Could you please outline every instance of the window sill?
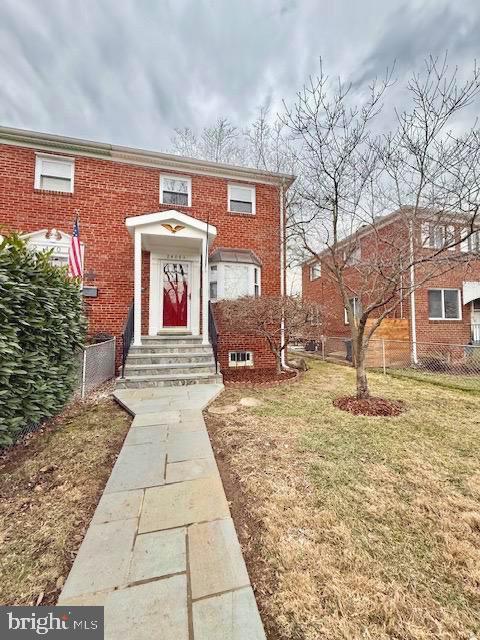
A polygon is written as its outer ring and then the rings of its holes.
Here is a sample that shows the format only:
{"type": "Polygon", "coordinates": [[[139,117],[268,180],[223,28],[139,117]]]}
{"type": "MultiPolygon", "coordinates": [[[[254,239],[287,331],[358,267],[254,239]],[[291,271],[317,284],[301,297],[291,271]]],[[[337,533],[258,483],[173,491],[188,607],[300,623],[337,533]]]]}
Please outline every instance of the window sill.
{"type": "Polygon", "coordinates": [[[246,217],[255,217],[256,215],[256,213],[254,212],[250,213],[244,212],[239,212],[227,210],[227,213],[230,215],[246,217]]]}
{"type": "Polygon", "coordinates": [[[169,207],[174,209],[178,208],[183,209],[190,209],[193,207],[190,205],[185,205],[166,203],[160,202],[158,203],[162,206],[169,207]]]}
{"type": "Polygon", "coordinates": [[[429,318],[428,321],[433,324],[439,323],[447,323],[451,322],[452,323],[456,323],[460,322],[464,319],[462,318],[429,318]]]}
{"type": "Polygon", "coordinates": [[[67,197],[73,197],[74,193],[72,192],[67,192],[59,191],[34,188],[34,192],[35,194],[44,195],[51,195],[67,197]]]}

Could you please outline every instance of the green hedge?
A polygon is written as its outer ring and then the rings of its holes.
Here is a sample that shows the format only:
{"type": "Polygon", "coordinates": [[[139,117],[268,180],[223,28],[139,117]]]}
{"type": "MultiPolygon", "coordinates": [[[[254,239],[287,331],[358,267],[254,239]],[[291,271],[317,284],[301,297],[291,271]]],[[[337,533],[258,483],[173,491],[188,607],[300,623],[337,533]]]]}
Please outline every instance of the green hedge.
{"type": "Polygon", "coordinates": [[[24,241],[17,235],[13,234],[0,241],[0,447],[12,444],[19,432],[58,412],[71,395],[78,375],[78,354],[84,344],[86,322],[84,317],[81,293],[77,282],[69,279],[65,269],[51,266],[48,252],[36,253],[28,249],[24,241]]]}

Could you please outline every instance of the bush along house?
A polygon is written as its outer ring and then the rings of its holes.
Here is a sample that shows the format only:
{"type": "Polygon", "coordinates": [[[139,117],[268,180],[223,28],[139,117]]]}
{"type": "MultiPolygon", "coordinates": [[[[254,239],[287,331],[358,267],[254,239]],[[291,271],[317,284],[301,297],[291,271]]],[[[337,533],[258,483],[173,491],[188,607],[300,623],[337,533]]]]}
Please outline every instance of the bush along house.
{"type": "MultiPolygon", "coordinates": [[[[346,261],[344,275],[354,316],[358,319],[364,306],[370,303],[378,285],[380,271],[383,266],[385,280],[396,259],[398,263],[411,264],[399,277],[397,302],[375,331],[373,338],[399,342],[396,351],[404,362],[407,357],[414,363],[418,362],[419,346],[423,344],[456,345],[458,359],[472,352],[471,346],[479,346],[474,351],[480,355],[480,230],[472,231],[464,216],[452,214],[444,215],[425,211],[417,214],[412,224],[407,206],[376,220],[374,225],[364,226],[355,234],[341,240],[333,252],[328,248],[302,264],[302,293],[305,300],[319,302],[327,311],[323,328],[325,336],[350,338],[349,322],[339,287],[329,268],[334,254],[346,261]],[[433,255],[438,256],[430,261],[421,259],[433,255]]],[[[367,321],[367,329],[379,316],[375,311],[367,321]]],[[[337,355],[345,357],[343,345],[337,355]]]]}
{"type": "Polygon", "coordinates": [[[84,297],[91,336],[105,332],[117,337],[117,361],[121,374],[119,386],[157,386],[215,381],[219,370],[235,366],[274,368],[274,358],[264,339],[254,336],[233,334],[215,318],[215,301],[249,295],[277,296],[283,294],[284,244],[284,195],[293,180],[292,176],[72,138],[0,127],[0,224],[6,229],[24,234],[33,250],[52,250],[52,262],[66,266],[74,219],[79,216],[84,297]]]}

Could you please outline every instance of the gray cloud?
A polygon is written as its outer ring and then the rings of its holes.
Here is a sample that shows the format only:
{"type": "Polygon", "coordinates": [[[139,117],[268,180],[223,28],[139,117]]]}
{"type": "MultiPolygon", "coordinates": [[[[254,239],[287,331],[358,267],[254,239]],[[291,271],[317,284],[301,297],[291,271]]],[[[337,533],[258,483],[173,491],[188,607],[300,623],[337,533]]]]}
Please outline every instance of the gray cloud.
{"type": "Polygon", "coordinates": [[[0,6],[0,120],[2,124],[151,148],[167,148],[173,127],[200,127],[212,122],[219,115],[227,115],[240,126],[249,121],[258,105],[269,101],[274,109],[280,109],[282,97],[291,100],[309,73],[315,72],[321,55],[331,75],[339,73],[356,84],[382,72],[396,58],[399,82],[431,52],[435,54],[448,48],[451,61],[465,68],[479,52],[480,8],[474,0],[387,2],[380,0],[321,2],[317,0],[125,0],[21,0],[2,0],[0,6]]]}

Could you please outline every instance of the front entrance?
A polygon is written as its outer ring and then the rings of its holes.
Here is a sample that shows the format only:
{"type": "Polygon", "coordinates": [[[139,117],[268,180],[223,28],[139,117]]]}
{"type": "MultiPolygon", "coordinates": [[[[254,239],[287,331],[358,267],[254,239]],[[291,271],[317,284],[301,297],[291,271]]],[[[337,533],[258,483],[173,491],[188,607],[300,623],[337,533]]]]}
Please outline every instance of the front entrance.
{"type": "Polygon", "coordinates": [[[163,328],[187,328],[189,324],[189,302],[191,297],[190,288],[190,266],[188,262],[162,262],[162,269],[163,299],[163,328]]]}

